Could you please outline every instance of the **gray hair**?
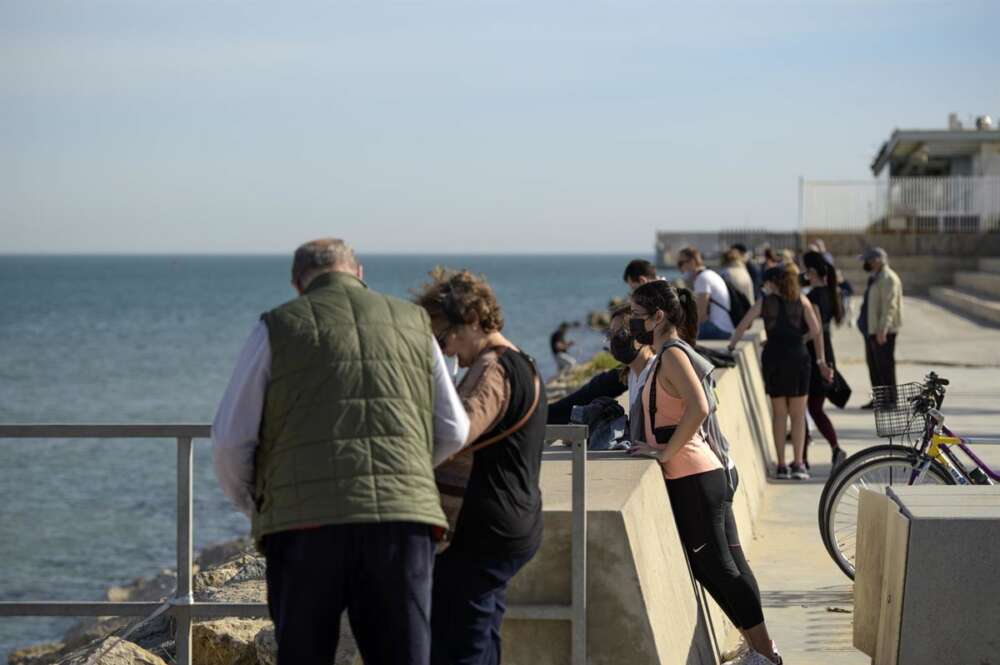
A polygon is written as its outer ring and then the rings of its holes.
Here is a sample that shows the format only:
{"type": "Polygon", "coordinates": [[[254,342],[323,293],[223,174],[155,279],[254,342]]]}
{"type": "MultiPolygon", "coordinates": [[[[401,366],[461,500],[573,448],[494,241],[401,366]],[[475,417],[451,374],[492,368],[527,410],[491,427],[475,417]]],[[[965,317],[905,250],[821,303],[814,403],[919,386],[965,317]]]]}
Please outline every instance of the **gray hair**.
{"type": "Polygon", "coordinates": [[[353,249],[343,240],[336,238],[324,238],[308,242],[298,247],[295,253],[292,268],[292,281],[303,286],[318,274],[337,270],[354,271],[359,266],[353,249]]]}

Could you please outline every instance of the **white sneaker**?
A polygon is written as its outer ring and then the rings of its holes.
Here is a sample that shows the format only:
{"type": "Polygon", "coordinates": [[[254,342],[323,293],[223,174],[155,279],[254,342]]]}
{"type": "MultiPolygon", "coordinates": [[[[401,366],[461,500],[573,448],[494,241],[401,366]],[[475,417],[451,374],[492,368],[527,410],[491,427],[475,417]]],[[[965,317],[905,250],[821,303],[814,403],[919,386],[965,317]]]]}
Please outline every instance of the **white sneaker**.
{"type": "Polygon", "coordinates": [[[738,665],[774,665],[773,661],[751,648],[743,657],[742,659],[738,661],[738,665]]]}

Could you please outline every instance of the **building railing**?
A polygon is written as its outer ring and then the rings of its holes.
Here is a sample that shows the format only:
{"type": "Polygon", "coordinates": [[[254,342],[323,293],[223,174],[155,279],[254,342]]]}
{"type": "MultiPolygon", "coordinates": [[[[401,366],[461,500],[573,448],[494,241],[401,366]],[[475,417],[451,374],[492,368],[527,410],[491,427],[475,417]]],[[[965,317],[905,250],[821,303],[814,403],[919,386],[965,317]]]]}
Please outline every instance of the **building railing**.
{"type": "MultiPolygon", "coordinates": [[[[192,665],[192,625],[194,620],[225,617],[268,618],[267,606],[263,603],[224,603],[195,601],[193,595],[193,440],[210,438],[210,426],[201,424],[137,425],[97,425],[33,424],[29,425],[0,425],[0,439],[176,439],[177,449],[176,590],[166,602],[0,601],[0,616],[12,617],[73,616],[104,616],[145,617],[164,609],[175,621],[176,664],[192,665]]],[[[546,452],[546,459],[569,455],[572,460],[571,602],[566,605],[529,605],[511,604],[506,615],[512,619],[533,620],[558,620],[571,622],[571,662],[575,665],[586,665],[586,565],[587,522],[586,517],[586,463],[587,427],[579,425],[547,426],[546,443],[568,443],[569,450],[550,447],[546,452]]]]}
{"type": "Polygon", "coordinates": [[[839,180],[800,180],[800,229],[807,232],[846,232],[973,233],[1000,232],[1000,176],[969,176],[923,177],[913,176],[861,181],[839,180]]]}

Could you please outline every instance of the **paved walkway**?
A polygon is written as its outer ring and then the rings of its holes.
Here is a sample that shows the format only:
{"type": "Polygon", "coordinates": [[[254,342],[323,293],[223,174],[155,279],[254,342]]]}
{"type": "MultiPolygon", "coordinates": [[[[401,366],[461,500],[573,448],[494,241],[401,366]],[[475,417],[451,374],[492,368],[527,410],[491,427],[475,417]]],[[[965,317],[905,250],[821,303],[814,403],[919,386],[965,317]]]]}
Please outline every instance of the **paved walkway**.
{"type": "MultiPolygon", "coordinates": [[[[762,591],[766,619],[788,665],[868,665],[869,658],[852,647],[852,585],[834,564],[820,541],[816,515],[819,496],[829,471],[829,448],[816,432],[810,453],[814,479],[808,482],[772,481],[768,488],[756,538],[750,546],[751,560],[762,591]]],[[[897,341],[898,381],[918,381],[931,369],[952,381],[943,411],[951,428],[963,434],[1000,435],[1000,330],[977,325],[925,300],[907,299],[904,308],[904,328],[897,341]]],[[[846,327],[834,331],[835,350],[841,371],[855,391],[850,404],[842,412],[828,404],[828,410],[848,455],[877,442],[872,413],[857,407],[868,400],[870,390],[860,333],[846,327]]],[[[1000,468],[1000,446],[980,450],[987,461],[1000,468]]]]}

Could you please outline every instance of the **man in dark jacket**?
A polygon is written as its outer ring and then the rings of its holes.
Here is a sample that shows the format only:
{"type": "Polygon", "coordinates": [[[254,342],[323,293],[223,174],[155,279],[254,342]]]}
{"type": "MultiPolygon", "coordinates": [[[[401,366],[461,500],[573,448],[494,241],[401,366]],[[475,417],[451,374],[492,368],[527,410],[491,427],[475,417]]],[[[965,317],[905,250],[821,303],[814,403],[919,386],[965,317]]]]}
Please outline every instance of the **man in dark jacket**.
{"type": "Polygon", "coordinates": [[[431,529],[446,526],[432,468],[464,445],[470,424],[453,386],[423,308],[370,290],[362,280],[363,270],[350,247],[339,239],[322,239],[298,247],[292,267],[292,285],[300,296],[264,314],[242,352],[213,424],[214,461],[222,489],[251,520],[253,538],[266,557],[268,607],[276,628],[279,663],[327,665],[335,659],[341,614],[345,608],[365,664],[428,664],[430,653],[429,623],[434,542],[431,529]]]}

